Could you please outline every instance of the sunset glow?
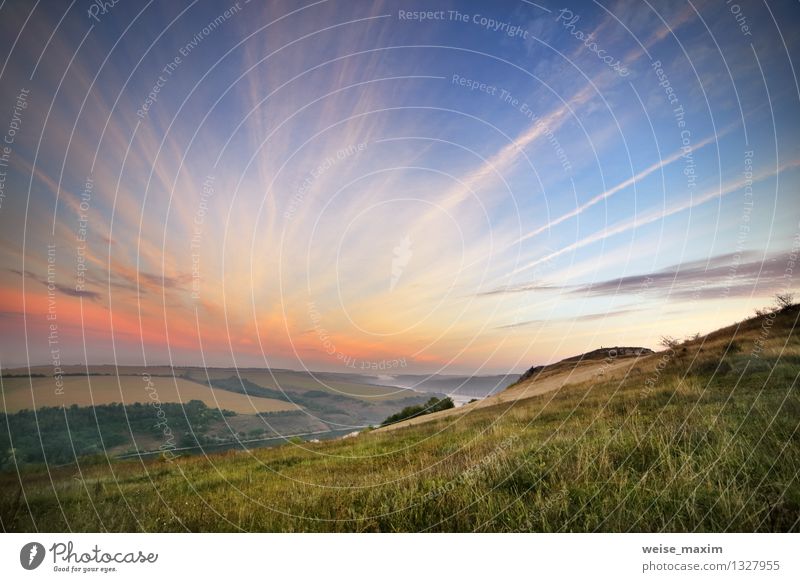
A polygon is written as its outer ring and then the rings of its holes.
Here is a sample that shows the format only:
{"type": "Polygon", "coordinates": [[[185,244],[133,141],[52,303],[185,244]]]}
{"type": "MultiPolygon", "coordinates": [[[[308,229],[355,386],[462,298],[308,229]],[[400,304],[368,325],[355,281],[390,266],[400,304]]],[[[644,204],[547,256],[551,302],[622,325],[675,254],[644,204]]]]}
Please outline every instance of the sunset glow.
{"type": "Polygon", "coordinates": [[[509,10],[487,2],[430,8],[428,3],[240,2],[227,6],[119,3],[105,10],[43,11],[30,21],[24,4],[3,6],[0,24],[5,60],[0,87],[0,284],[1,366],[96,363],[250,366],[337,371],[507,373],[607,345],[655,346],[661,333],[684,337],[748,317],[778,292],[797,288],[794,261],[800,245],[798,83],[788,55],[797,51],[797,27],[774,27],[786,6],[750,11],[745,24],[720,3],[657,4],[630,17],[629,2],[575,3],[572,8],[519,2],[509,10]]]}

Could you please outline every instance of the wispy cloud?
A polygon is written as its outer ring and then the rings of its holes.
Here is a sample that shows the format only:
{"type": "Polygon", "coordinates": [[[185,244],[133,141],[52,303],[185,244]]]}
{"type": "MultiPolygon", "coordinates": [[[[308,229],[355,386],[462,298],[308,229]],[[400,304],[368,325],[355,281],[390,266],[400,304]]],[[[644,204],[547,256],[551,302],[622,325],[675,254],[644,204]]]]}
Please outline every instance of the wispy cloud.
{"type": "Polygon", "coordinates": [[[49,281],[45,278],[29,271],[22,272],[15,269],[7,269],[7,271],[22,277],[27,277],[37,282],[46,287],[51,288],[66,296],[90,299],[93,301],[99,301],[102,297],[100,293],[88,290],[81,290],[58,283],[54,281],[49,281]]]}
{"type": "MultiPolygon", "coordinates": [[[[543,257],[530,262],[516,269],[513,274],[522,272],[552,260],[564,254],[587,246],[611,237],[658,221],[675,214],[688,210],[742,189],[750,182],[742,177],[719,188],[712,188],[696,196],[675,202],[665,209],[656,208],[639,214],[628,220],[607,227],[589,236],[577,241],[543,257]]],[[[751,179],[753,183],[761,181],[775,176],[786,170],[800,166],[800,160],[795,160],[779,167],[763,170],[751,179]]]]}
{"type": "Polygon", "coordinates": [[[511,329],[522,328],[532,326],[556,325],[562,323],[568,322],[572,323],[593,321],[609,319],[643,311],[642,309],[613,309],[602,312],[590,313],[566,317],[555,317],[544,319],[533,319],[504,325],[496,326],[495,329],[511,329]]]}
{"type": "MultiPolygon", "coordinates": [[[[677,299],[723,299],[729,297],[759,296],[767,294],[785,284],[785,269],[789,259],[787,253],[775,253],[765,256],[760,251],[744,250],[740,252],[721,254],[705,259],[675,264],[656,271],[603,280],[598,282],[563,285],[550,285],[537,283],[523,284],[496,289],[479,294],[485,296],[537,292],[547,292],[590,297],[644,296],[677,299]]],[[[604,313],[590,314],[589,319],[600,316],[604,313]]],[[[570,320],[588,319],[584,317],[570,318],[570,320]]]]}
{"type": "MultiPolygon", "coordinates": [[[[653,173],[685,157],[686,153],[682,150],[678,150],[671,155],[650,166],[644,170],[599,194],[572,210],[550,221],[546,224],[520,237],[515,243],[521,242],[534,237],[547,231],[567,220],[577,216],[593,206],[634,185],[653,173]]],[[[707,137],[693,146],[692,151],[697,151],[710,144],[715,142],[728,131],[707,137]]]]}

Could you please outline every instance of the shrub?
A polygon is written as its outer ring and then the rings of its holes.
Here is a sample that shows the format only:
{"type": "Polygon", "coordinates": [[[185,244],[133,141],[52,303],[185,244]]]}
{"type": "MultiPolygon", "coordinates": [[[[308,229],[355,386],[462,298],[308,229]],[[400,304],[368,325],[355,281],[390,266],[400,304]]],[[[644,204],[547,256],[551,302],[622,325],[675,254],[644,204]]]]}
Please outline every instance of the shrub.
{"type": "Polygon", "coordinates": [[[781,311],[790,308],[795,305],[795,298],[793,293],[785,292],[787,293],[779,293],[774,296],[774,303],[778,310],[781,311]]]}
{"type": "Polygon", "coordinates": [[[660,339],[660,344],[667,349],[674,350],[680,345],[680,341],[676,338],[672,336],[667,335],[663,335],[660,339]]]}
{"type": "Polygon", "coordinates": [[[740,352],[742,348],[741,344],[737,341],[732,339],[728,344],[723,353],[723,355],[728,354],[734,354],[740,352]]]}

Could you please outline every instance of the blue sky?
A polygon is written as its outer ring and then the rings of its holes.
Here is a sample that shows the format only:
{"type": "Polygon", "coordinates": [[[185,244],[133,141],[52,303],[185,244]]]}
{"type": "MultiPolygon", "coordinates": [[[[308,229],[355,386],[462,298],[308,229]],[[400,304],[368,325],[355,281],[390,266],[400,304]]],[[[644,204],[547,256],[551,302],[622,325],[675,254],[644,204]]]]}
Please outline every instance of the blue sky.
{"type": "Polygon", "coordinates": [[[348,361],[365,366],[402,359],[409,371],[490,372],[518,370],[608,344],[655,345],[659,336],[709,331],[751,314],[776,292],[797,288],[786,266],[800,230],[798,114],[796,3],[647,2],[453,2],[449,3],[375,2],[120,3],[90,17],[90,2],[2,4],[0,130],[7,131],[22,89],[29,91],[12,148],[0,214],[0,287],[4,325],[0,361],[5,366],[50,361],[48,292],[55,297],[60,350],[66,361],[274,366],[348,371],[348,361]],[[48,288],[47,245],[56,244],[55,287],[48,288]],[[79,241],[82,215],[89,234],[79,241]]]}

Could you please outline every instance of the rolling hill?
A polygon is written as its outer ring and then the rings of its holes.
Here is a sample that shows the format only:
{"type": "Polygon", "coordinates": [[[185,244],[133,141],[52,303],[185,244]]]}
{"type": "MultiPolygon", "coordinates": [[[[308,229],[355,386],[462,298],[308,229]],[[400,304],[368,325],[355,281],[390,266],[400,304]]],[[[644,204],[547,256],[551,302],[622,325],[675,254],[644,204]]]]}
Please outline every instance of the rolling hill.
{"type": "Polygon", "coordinates": [[[333,438],[378,423],[400,408],[425,402],[425,394],[402,388],[372,385],[368,379],[328,373],[322,378],[312,373],[285,370],[111,366],[65,366],[60,377],[53,376],[51,367],[8,370],[0,380],[0,471],[38,462],[60,465],[81,456],[103,452],[111,456],[156,455],[168,450],[184,454],[279,445],[290,438],[315,439],[333,438]]]}
{"type": "Polygon", "coordinates": [[[476,403],[344,439],[203,456],[108,462],[103,456],[55,469],[33,467],[0,475],[0,521],[6,531],[538,531],[796,531],[800,528],[800,391],[800,337],[797,333],[798,306],[760,315],[656,353],[617,357],[577,358],[544,367],[504,391],[476,403]]]}

